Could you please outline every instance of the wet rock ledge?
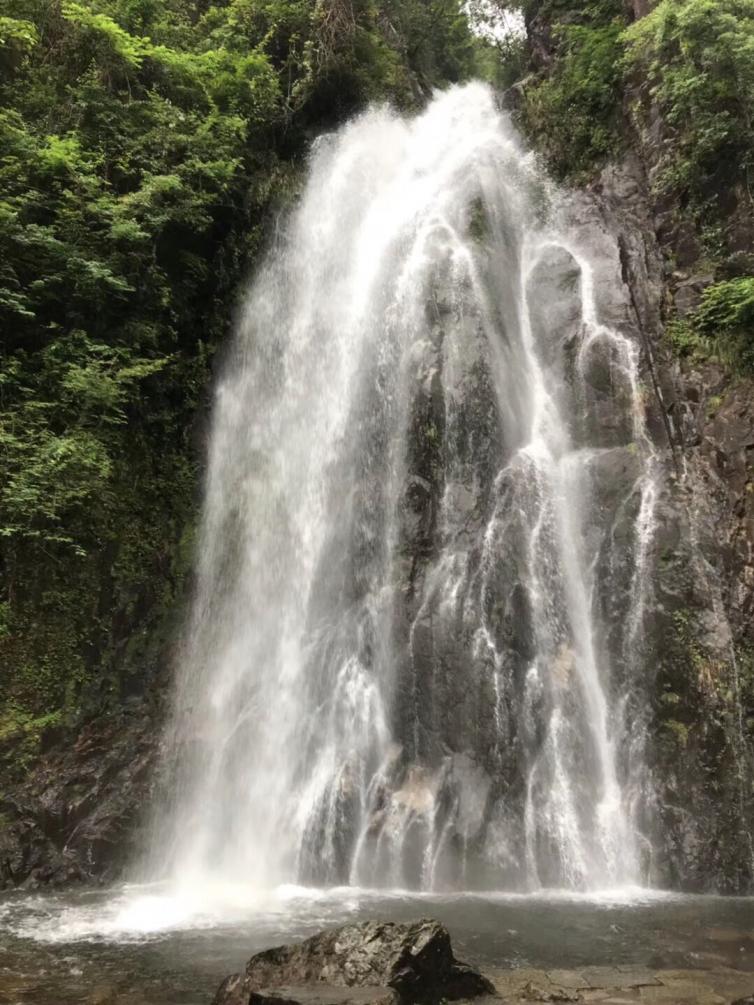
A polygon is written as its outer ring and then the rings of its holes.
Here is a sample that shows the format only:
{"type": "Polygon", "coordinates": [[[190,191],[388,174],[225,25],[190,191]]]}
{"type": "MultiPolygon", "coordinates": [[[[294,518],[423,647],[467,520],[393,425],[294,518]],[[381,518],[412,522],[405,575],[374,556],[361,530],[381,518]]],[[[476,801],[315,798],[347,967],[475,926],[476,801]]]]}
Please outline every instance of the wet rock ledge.
{"type": "Polygon", "coordinates": [[[497,970],[485,976],[455,959],[447,930],[436,921],[426,919],[412,924],[372,922],[350,925],[321,933],[298,945],[277,947],[252,956],[243,972],[224,979],[212,1005],[439,1005],[450,1002],[478,1005],[525,1005],[532,1002],[600,1003],[612,1005],[754,1005],[754,974],[722,966],[712,970],[658,970],[640,966],[586,967],[579,970],[544,970],[524,969],[497,970]]]}

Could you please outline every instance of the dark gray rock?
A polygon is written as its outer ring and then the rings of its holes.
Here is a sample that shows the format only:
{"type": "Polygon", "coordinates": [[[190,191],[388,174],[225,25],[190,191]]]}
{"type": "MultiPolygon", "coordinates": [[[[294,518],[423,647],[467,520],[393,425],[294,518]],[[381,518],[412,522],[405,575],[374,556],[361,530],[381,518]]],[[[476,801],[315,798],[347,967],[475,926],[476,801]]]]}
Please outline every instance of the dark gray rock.
{"type": "Polygon", "coordinates": [[[228,977],[218,989],[213,1005],[242,1005],[270,1001],[293,1002],[316,1002],[320,1005],[363,1002],[367,1005],[382,1003],[435,1003],[441,1000],[467,999],[495,993],[492,984],[478,972],[455,959],[447,930],[434,920],[423,920],[410,924],[371,921],[323,932],[297,945],[277,947],[260,953],[250,959],[244,973],[228,977]],[[377,989],[377,997],[341,996],[332,994],[331,988],[377,989]]]}
{"type": "Polygon", "coordinates": [[[263,989],[252,992],[248,999],[249,1005],[396,1005],[398,998],[397,994],[389,989],[379,987],[375,988],[346,988],[323,984],[316,986],[285,987],[273,989],[263,989]]]}
{"type": "Polygon", "coordinates": [[[676,312],[679,317],[686,317],[697,309],[701,301],[704,289],[714,281],[714,276],[710,275],[692,276],[692,277],[679,283],[675,291],[674,302],[676,312]]]}
{"type": "Polygon", "coordinates": [[[77,736],[47,752],[24,783],[4,793],[0,799],[0,888],[20,885],[31,889],[47,884],[57,885],[74,882],[114,879],[133,853],[135,841],[155,780],[154,768],[160,731],[151,714],[141,707],[128,714],[103,717],[84,726],[77,736]]]}
{"type": "Polygon", "coordinates": [[[252,991],[249,1000],[249,1005],[264,1005],[268,1002],[280,1005],[395,1005],[398,999],[395,993],[387,988],[340,988],[324,985],[320,988],[270,988],[265,991],[252,991]]]}
{"type": "MultiPolygon", "coordinates": [[[[638,329],[649,431],[654,441],[662,478],[652,556],[652,595],[647,604],[642,644],[643,692],[634,710],[648,732],[647,765],[654,779],[655,803],[649,806],[641,828],[652,838],[653,854],[647,870],[651,883],[700,891],[746,892],[752,885],[751,833],[754,828],[754,803],[750,781],[754,767],[754,678],[751,651],[751,621],[754,605],[754,494],[751,490],[754,435],[751,380],[734,379],[716,362],[678,361],[663,330],[669,307],[681,314],[694,309],[705,286],[723,275],[703,273],[694,261],[681,273],[675,240],[683,235],[663,232],[662,207],[653,204],[650,188],[652,169],[651,145],[638,144],[620,163],[607,168],[592,188],[609,232],[618,240],[621,268],[638,329]]],[[[620,576],[602,594],[610,599],[605,614],[611,651],[618,651],[620,576]]],[[[746,273],[748,258],[731,255],[728,274],[746,273]]]]}

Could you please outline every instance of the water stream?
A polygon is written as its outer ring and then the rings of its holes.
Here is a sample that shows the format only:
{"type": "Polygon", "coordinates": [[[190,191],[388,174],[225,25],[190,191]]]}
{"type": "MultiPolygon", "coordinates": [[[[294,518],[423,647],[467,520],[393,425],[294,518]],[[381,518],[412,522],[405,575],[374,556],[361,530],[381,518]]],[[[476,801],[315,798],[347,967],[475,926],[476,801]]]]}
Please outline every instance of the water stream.
{"type": "Polygon", "coordinates": [[[658,472],[644,422],[636,332],[609,307],[627,301],[617,266],[573,222],[573,205],[547,186],[487,87],[473,83],[438,95],[420,116],[408,120],[387,109],[374,109],[314,145],[304,194],[249,291],[216,393],[194,609],[183,650],[165,756],[174,769],[171,801],[155,822],[146,873],[192,889],[239,881],[268,890],[287,883],[442,890],[598,889],[644,883],[651,853],[647,822],[652,797],[643,759],[641,636],[648,591],[658,472]],[[622,616],[608,617],[606,590],[622,616]]]}

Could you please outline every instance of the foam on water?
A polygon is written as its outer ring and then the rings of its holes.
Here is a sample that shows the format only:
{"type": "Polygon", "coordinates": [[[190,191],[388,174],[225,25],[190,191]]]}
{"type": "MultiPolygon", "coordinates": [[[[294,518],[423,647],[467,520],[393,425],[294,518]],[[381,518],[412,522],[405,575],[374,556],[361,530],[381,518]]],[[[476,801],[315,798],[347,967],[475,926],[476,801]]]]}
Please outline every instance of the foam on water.
{"type": "Polygon", "coordinates": [[[288,930],[293,938],[301,927],[323,928],[373,914],[385,917],[399,905],[414,907],[417,915],[431,913],[433,908],[486,902],[521,906],[573,904],[601,909],[619,906],[640,908],[654,904],[692,899],[679,894],[638,887],[628,887],[583,893],[560,889],[526,895],[501,891],[443,894],[392,889],[364,889],[351,886],[316,888],[285,884],[260,896],[259,891],[251,886],[215,883],[204,889],[167,887],[163,884],[130,885],[76,895],[17,896],[0,903],[0,928],[18,937],[51,944],[88,943],[138,943],[164,939],[181,932],[198,931],[218,932],[251,927],[257,932],[288,930]]]}

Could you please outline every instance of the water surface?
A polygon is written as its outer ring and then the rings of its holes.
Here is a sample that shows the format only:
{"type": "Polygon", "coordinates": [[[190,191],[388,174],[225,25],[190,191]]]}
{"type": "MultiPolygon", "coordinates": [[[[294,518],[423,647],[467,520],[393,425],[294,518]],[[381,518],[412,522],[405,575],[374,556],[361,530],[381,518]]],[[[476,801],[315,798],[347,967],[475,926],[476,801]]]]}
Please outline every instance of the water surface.
{"type": "Polygon", "coordinates": [[[430,915],[448,925],[458,956],[483,967],[574,968],[589,965],[639,964],[675,968],[731,967],[754,972],[754,899],[680,896],[629,890],[598,895],[423,895],[342,889],[323,892],[290,887],[281,889],[261,903],[240,886],[191,894],[135,886],[49,895],[5,894],[0,902],[0,1001],[5,1005],[65,1005],[116,1002],[120,1005],[208,1005],[222,977],[240,968],[252,952],[280,943],[299,940],[323,928],[349,921],[383,918],[406,921],[430,915]]]}

